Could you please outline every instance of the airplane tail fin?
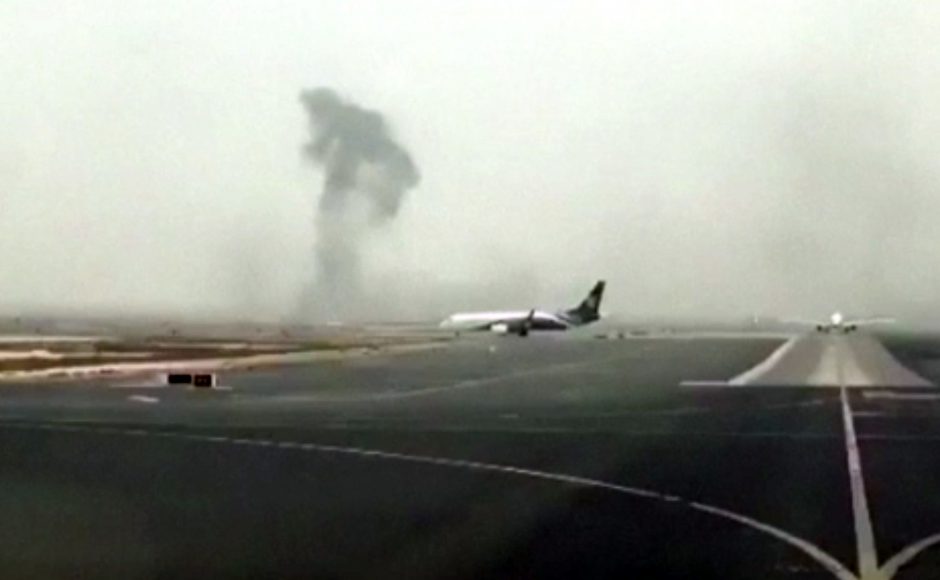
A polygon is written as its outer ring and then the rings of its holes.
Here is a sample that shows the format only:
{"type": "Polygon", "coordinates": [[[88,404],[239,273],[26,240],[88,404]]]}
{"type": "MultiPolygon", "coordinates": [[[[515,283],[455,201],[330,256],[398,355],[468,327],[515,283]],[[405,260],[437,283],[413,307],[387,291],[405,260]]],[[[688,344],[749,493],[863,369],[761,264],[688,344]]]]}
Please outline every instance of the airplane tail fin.
{"type": "Polygon", "coordinates": [[[599,311],[601,301],[606,284],[603,279],[597,282],[588,295],[578,306],[570,310],[566,313],[570,318],[582,324],[595,321],[600,318],[599,311]]]}

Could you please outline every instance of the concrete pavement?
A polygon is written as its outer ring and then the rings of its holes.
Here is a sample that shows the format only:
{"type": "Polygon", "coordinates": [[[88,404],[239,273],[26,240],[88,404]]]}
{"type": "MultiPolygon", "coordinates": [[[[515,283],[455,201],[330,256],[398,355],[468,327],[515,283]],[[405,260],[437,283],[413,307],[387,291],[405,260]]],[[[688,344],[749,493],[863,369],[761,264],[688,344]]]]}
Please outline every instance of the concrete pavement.
{"type": "MultiPolygon", "coordinates": [[[[865,397],[867,390],[784,388],[690,389],[677,386],[687,376],[725,381],[773,354],[780,341],[740,339],[602,341],[572,337],[558,339],[465,341],[443,351],[247,372],[222,377],[233,390],[216,393],[94,385],[7,386],[0,390],[0,522],[0,573],[7,577],[124,577],[305,577],[706,578],[867,578],[884,571],[901,580],[936,577],[936,548],[923,544],[940,530],[940,502],[935,501],[940,463],[940,403],[865,397]],[[847,462],[847,417],[851,422],[870,517],[873,557],[860,566],[851,468],[847,462]],[[158,400],[145,405],[128,399],[143,394],[158,400]]],[[[930,370],[931,349],[907,344],[894,354],[930,370]]]]}

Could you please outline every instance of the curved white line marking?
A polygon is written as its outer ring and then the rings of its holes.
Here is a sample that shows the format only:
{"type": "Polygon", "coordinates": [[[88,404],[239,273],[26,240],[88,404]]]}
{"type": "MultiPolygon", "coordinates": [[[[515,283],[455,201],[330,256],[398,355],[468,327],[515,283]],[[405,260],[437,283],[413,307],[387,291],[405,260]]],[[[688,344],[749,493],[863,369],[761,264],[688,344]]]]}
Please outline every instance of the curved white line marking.
{"type": "Polygon", "coordinates": [[[305,449],[321,452],[334,453],[403,461],[475,470],[497,472],[600,489],[633,496],[669,502],[682,503],[693,509],[747,526],[783,541],[805,553],[840,580],[859,580],[846,567],[818,547],[803,539],[773,526],[724,509],[697,502],[691,502],[678,496],[577,476],[498,464],[416,455],[405,454],[358,448],[313,444],[306,444],[305,449]]]}
{"type": "Polygon", "coordinates": [[[813,544],[774,527],[739,514],[697,502],[689,504],[692,508],[737,522],[753,528],[775,537],[798,548],[810,556],[840,580],[858,580],[856,576],[847,569],[841,563],[813,544]]]}
{"type": "MultiPolygon", "coordinates": [[[[295,449],[323,453],[330,453],[408,462],[413,463],[501,473],[604,490],[636,497],[683,504],[691,509],[743,525],[782,541],[804,553],[839,580],[860,580],[841,563],[814,544],[776,527],[725,509],[687,500],[678,496],[634,487],[625,486],[591,478],[506,465],[431,456],[415,455],[362,448],[286,441],[280,442],[264,439],[237,439],[206,435],[175,433],[177,439],[213,443],[244,444],[265,447],[275,446],[281,449],[295,449]]],[[[124,431],[108,428],[72,427],[68,430],[121,435],[124,431]]],[[[27,429],[37,426],[8,424],[1,427],[27,429]]],[[[41,428],[55,430],[66,430],[55,426],[41,428]]]]}
{"type": "Polygon", "coordinates": [[[733,378],[726,383],[729,385],[740,386],[747,385],[756,380],[776,366],[779,362],[795,345],[799,337],[792,337],[774,351],[769,357],[759,364],[751,369],[733,378]]]}
{"type": "Polygon", "coordinates": [[[917,542],[903,549],[891,558],[881,569],[882,576],[887,580],[889,580],[897,574],[901,567],[905,565],[926,550],[940,543],[940,534],[935,534],[917,542]]]}

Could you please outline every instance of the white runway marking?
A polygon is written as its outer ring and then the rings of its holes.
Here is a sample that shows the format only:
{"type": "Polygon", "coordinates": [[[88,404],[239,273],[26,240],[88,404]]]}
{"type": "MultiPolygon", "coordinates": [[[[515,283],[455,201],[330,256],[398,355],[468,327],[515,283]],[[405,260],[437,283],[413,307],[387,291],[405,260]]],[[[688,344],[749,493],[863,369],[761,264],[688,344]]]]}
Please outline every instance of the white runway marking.
{"type": "Polygon", "coordinates": [[[684,380],[680,382],[679,386],[685,388],[727,388],[740,386],[732,384],[730,381],[716,380],[684,380]]]}
{"type": "MultiPolygon", "coordinates": [[[[682,505],[693,510],[737,523],[782,541],[799,550],[814,560],[838,580],[860,580],[839,562],[812,543],[771,525],[722,508],[688,500],[675,495],[612,483],[586,477],[506,465],[430,456],[416,455],[362,448],[285,441],[277,443],[267,439],[238,439],[207,435],[173,433],[177,439],[218,444],[244,444],[263,447],[276,446],[281,449],[343,455],[479,471],[500,473],[608,491],[635,497],[682,505]]],[[[104,428],[90,428],[72,427],[67,430],[122,435],[127,431],[104,428]]],[[[47,428],[41,425],[21,424],[7,424],[0,427],[22,429],[47,428]]],[[[65,430],[61,425],[47,427],[52,430],[65,430]]]]}
{"type": "Polygon", "coordinates": [[[940,394],[932,393],[910,393],[887,391],[863,391],[863,397],[868,400],[881,399],[921,401],[929,401],[940,400],[940,394]]]}
{"type": "Polygon", "coordinates": [[[847,390],[843,387],[840,392],[841,396],[843,421],[845,433],[845,440],[853,509],[853,515],[856,538],[859,572],[861,580],[873,580],[883,578],[878,569],[877,551],[865,489],[862,467],[852,413],[848,400],[847,390]]]}
{"type": "Polygon", "coordinates": [[[882,566],[882,577],[889,580],[894,577],[901,568],[924,551],[936,545],[940,544],[940,534],[935,534],[917,542],[903,549],[882,566]]]}
{"type": "Polygon", "coordinates": [[[900,434],[875,433],[869,434],[862,434],[857,437],[861,441],[883,441],[906,442],[936,442],[940,441],[940,435],[900,434]]]}
{"type": "Polygon", "coordinates": [[[890,415],[882,411],[853,411],[853,417],[858,418],[878,418],[890,415]]]}
{"type": "Polygon", "coordinates": [[[777,528],[739,514],[704,504],[694,503],[691,507],[722,517],[733,520],[768,534],[797,547],[809,555],[840,580],[860,580],[837,560],[816,546],[802,539],[787,533],[777,528]]]}
{"type": "Polygon", "coordinates": [[[152,404],[159,403],[160,399],[156,397],[141,395],[132,395],[127,397],[128,401],[141,403],[148,404],[152,404]]]}
{"type": "MultiPolygon", "coordinates": [[[[580,476],[507,465],[431,456],[416,455],[353,447],[348,447],[293,441],[278,441],[270,439],[235,438],[216,435],[48,423],[0,423],[0,428],[90,433],[125,436],[149,436],[208,443],[274,448],[289,451],[337,454],[479,471],[494,472],[604,490],[640,498],[678,504],[693,510],[735,522],[786,543],[804,553],[839,580],[892,580],[902,567],[925,551],[940,544],[940,533],[915,542],[901,550],[879,568],[877,550],[866,494],[858,441],[869,439],[911,441],[936,440],[940,438],[931,436],[857,435],[847,389],[843,386],[840,390],[844,437],[850,481],[858,562],[857,576],[836,559],[811,542],[769,524],[723,508],[689,500],[673,495],[580,476]]],[[[713,434],[736,437],[757,436],[807,438],[806,434],[784,433],[745,433],[713,434]]],[[[833,369],[837,379],[845,378],[840,365],[833,369]]],[[[636,433],[640,435],[676,435],[672,433],[636,433]]],[[[830,438],[834,435],[819,434],[811,436],[830,438]]]]}
{"type": "Polygon", "coordinates": [[[749,384],[777,365],[792,349],[797,341],[797,337],[793,337],[788,340],[771,354],[768,358],[748,371],[737,376],[728,381],[728,384],[735,386],[741,386],[749,384]]]}

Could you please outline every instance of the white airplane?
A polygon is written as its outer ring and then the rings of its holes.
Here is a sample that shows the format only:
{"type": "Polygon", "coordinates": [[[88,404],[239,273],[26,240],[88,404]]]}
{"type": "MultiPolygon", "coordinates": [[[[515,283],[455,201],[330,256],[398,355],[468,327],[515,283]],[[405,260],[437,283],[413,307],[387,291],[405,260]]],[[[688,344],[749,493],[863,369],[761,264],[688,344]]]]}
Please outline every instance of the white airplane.
{"type": "Polygon", "coordinates": [[[576,307],[556,312],[550,312],[534,309],[526,311],[503,311],[455,313],[440,323],[440,327],[457,331],[488,331],[504,334],[517,334],[524,337],[531,331],[561,331],[591,323],[600,318],[599,309],[606,282],[602,280],[597,282],[586,298],[576,307]]]}
{"type": "Polygon", "coordinates": [[[869,326],[883,324],[891,324],[896,321],[892,318],[882,317],[851,319],[846,318],[844,314],[837,311],[831,315],[826,321],[801,320],[801,319],[784,321],[790,323],[801,324],[815,327],[818,332],[825,333],[837,333],[848,334],[857,330],[862,326],[869,326]]]}

